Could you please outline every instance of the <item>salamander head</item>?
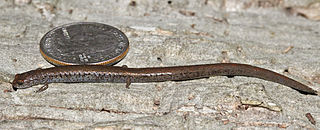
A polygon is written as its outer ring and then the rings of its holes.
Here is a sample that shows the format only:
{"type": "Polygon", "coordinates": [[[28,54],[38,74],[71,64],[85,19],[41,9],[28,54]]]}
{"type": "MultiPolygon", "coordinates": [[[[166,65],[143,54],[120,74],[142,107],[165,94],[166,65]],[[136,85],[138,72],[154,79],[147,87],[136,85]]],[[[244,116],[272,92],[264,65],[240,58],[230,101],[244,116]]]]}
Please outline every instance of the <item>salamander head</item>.
{"type": "Polygon", "coordinates": [[[11,84],[12,84],[13,89],[16,91],[18,89],[23,89],[31,87],[34,85],[36,85],[29,73],[27,72],[28,73],[16,74],[14,79],[11,84]]]}

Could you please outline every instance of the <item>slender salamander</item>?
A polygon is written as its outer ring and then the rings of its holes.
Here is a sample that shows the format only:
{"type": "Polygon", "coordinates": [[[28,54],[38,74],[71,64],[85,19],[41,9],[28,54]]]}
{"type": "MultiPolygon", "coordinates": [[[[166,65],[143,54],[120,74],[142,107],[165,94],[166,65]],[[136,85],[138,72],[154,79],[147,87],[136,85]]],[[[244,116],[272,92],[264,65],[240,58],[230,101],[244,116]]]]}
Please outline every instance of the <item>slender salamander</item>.
{"type": "Polygon", "coordinates": [[[217,64],[210,64],[196,65],[184,66],[164,67],[142,68],[132,68],[111,66],[89,65],[81,65],[63,66],[55,67],[44,69],[38,69],[15,75],[15,78],[12,83],[13,90],[28,88],[40,84],[46,84],[38,90],[42,91],[47,88],[49,83],[93,83],[106,82],[123,83],[127,83],[127,87],[129,87],[130,83],[161,82],[166,81],[177,81],[197,79],[202,78],[206,78],[212,76],[240,76],[253,77],[262,79],[278,83],[284,85],[288,86],[301,92],[309,94],[318,94],[318,92],[307,86],[303,84],[285,76],[266,69],[261,68],[245,64],[227,63],[221,63],[217,64]]]}

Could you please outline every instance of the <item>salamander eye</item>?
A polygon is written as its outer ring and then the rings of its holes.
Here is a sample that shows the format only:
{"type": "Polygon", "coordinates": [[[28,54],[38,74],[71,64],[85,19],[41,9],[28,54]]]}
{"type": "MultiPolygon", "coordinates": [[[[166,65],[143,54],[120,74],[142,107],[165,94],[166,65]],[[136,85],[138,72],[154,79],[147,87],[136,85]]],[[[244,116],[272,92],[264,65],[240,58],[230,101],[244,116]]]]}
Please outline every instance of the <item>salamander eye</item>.
{"type": "Polygon", "coordinates": [[[22,80],[18,80],[17,83],[19,85],[23,85],[24,81],[22,80]]]}

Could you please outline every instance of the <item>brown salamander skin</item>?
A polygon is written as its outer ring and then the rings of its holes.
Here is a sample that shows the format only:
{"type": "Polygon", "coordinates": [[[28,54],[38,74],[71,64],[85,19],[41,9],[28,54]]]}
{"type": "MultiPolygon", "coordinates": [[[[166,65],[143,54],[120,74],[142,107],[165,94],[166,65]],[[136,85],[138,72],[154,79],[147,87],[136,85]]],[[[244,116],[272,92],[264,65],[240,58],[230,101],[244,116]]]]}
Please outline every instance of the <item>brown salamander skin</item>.
{"type": "Polygon", "coordinates": [[[14,90],[28,88],[38,84],[59,83],[99,83],[104,82],[123,83],[127,83],[128,86],[131,83],[160,82],[167,81],[191,80],[194,79],[205,78],[213,76],[242,76],[253,77],[262,79],[278,83],[292,88],[304,93],[311,94],[317,94],[317,92],[309,87],[283,75],[274,72],[269,70],[245,64],[227,63],[221,63],[217,64],[209,64],[197,65],[183,66],[165,67],[143,68],[132,68],[111,66],[89,65],[88,66],[82,65],[63,66],[44,69],[38,69],[15,75],[15,78],[12,84],[14,90]]]}

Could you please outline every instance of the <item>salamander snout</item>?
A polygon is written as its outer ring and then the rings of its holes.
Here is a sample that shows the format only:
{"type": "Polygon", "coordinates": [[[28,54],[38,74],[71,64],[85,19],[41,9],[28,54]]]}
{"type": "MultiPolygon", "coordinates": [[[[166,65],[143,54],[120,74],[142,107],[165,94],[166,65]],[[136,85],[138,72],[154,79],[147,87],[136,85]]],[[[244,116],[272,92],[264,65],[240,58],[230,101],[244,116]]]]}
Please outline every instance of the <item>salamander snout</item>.
{"type": "Polygon", "coordinates": [[[24,75],[22,74],[16,74],[15,77],[15,79],[13,80],[11,84],[12,84],[13,90],[17,91],[15,90],[19,89],[27,88],[31,87],[27,81],[28,80],[24,80],[26,79],[24,75]]]}

